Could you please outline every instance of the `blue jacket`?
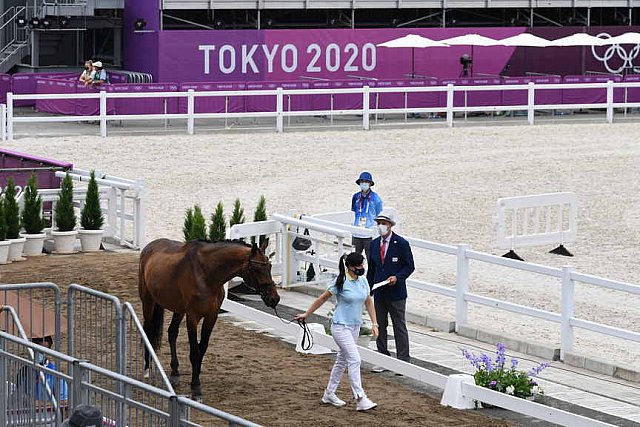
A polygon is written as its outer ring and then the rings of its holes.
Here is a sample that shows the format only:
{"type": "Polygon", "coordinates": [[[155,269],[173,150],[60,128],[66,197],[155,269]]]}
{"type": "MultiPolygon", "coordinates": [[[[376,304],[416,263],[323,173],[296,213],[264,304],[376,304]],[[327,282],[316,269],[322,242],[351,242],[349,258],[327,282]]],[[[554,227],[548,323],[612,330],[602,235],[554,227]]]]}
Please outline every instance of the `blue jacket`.
{"type": "MultiPolygon", "coordinates": [[[[378,194],[370,190],[364,198],[361,192],[357,192],[352,196],[351,209],[355,214],[354,217],[354,226],[359,227],[360,225],[360,219],[363,218],[366,222],[365,228],[373,228],[376,224],[374,218],[382,212],[383,208],[383,203],[378,194]]],[[[353,237],[369,237],[372,235],[368,232],[363,230],[363,234],[353,233],[353,237]]]]}
{"type": "Polygon", "coordinates": [[[397,281],[395,285],[387,285],[374,291],[374,298],[383,298],[389,301],[395,301],[407,298],[406,280],[412,273],[415,269],[413,256],[409,243],[399,235],[392,233],[385,258],[384,265],[381,264],[380,251],[381,238],[379,236],[370,243],[367,276],[370,286],[385,280],[391,276],[397,276],[397,281]]]}

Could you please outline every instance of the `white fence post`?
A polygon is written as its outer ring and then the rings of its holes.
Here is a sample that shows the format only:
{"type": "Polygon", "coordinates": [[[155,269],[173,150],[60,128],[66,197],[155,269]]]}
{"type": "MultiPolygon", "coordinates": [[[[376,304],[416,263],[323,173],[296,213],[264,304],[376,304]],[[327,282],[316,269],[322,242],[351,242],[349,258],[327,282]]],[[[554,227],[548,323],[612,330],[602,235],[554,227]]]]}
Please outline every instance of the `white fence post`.
{"type": "Polygon", "coordinates": [[[14,112],[13,105],[13,93],[8,91],[7,96],[7,140],[13,141],[13,110],[14,112]]]}
{"type": "Polygon", "coordinates": [[[606,112],[607,118],[607,122],[610,124],[614,123],[613,122],[613,116],[614,112],[613,108],[614,96],[614,92],[613,81],[609,80],[607,83],[606,89],[607,93],[607,114],[606,112]]]}
{"type": "Polygon", "coordinates": [[[7,109],[5,104],[0,104],[0,130],[1,136],[3,141],[6,141],[7,137],[7,109]]]}
{"type": "Polygon", "coordinates": [[[369,114],[370,106],[370,89],[368,85],[363,86],[363,130],[370,130],[370,112],[369,114]]]}
{"type": "Polygon", "coordinates": [[[99,100],[100,108],[99,112],[100,116],[100,133],[101,137],[107,137],[107,94],[104,90],[100,92],[100,102],[99,100]]]}
{"type": "Polygon", "coordinates": [[[188,116],[187,121],[187,131],[189,135],[194,135],[194,119],[195,121],[194,114],[195,109],[194,106],[195,102],[194,91],[193,89],[189,89],[187,95],[187,112],[188,116]]]}
{"type": "Polygon", "coordinates": [[[282,87],[278,87],[276,91],[276,131],[279,133],[283,132],[283,91],[282,87]]]}
{"type": "Polygon", "coordinates": [[[574,338],[574,333],[571,321],[574,315],[574,282],[571,278],[574,268],[570,266],[563,266],[562,271],[561,308],[561,337],[560,359],[564,361],[566,353],[572,351],[574,338]]]}
{"type": "Polygon", "coordinates": [[[446,115],[446,119],[448,127],[453,127],[453,118],[454,112],[453,114],[454,98],[454,88],[453,84],[447,84],[447,96],[446,115]]]}
{"type": "Polygon", "coordinates": [[[459,327],[467,323],[468,305],[465,299],[465,296],[469,288],[469,261],[466,255],[466,251],[471,247],[467,244],[461,244],[457,246],[457,262],[456,285],[456,303],[455,328],[456,332],[459,332],[459,327]]]}
{"type": "Polygon", "coordinates": [[[533,125],[534,123],[535,105],[535,85],[533,82],[529,82],[528,85],[528,121],[529,125],[533,125]]]}

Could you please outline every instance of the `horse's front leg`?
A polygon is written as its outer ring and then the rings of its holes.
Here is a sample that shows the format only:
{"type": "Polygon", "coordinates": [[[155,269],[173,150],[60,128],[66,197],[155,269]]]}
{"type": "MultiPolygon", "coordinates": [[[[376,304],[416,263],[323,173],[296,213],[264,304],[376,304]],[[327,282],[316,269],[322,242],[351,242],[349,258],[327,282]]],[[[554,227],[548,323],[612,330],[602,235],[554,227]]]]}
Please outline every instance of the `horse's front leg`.
{"type": "Polygon", "coordinates": [[[176,343],[179,332],[179,328],[185,314],[183,313],[173,313],[172,319],[170,325],[168,329],[168,338],[170,346],[171,354],[171,361],[170,368],[171,366],[170,382],[173,387],[178,387],[180,381],[179,364],[176,347],[176,343]]]}
{"type": "Polygon", "coordinates": [[[197,326],[200,318],[187,314],[187,327],[190,349],[190,360],[192,367],[192,372],[191,387],[193,400],[201,401],[201,389],[199,377],[200,351],[198,343],[197,330],[197,326]]]}
{"type": "Polygon", "coordinates": [[[217,320],[219,311],[214,309],[210,314],[205,317],[203,323],[201,331],[201,337],[199,345],[200,355],[200,362],[198,371],[198,375],[200,374],[200,370],[203,358],[208,348],[210,337],[213,329],[217,320]]]}

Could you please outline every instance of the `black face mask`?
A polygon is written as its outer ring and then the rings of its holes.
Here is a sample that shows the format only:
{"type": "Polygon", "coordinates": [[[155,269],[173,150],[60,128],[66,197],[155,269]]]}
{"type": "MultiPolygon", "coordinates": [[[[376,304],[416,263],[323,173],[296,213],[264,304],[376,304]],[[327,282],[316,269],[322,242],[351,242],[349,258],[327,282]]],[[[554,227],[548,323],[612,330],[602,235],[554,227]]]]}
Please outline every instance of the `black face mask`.
{"type": "Polygon", "coordinates": [[[361,276],[365,274],[365,269],[363,268],[355,268],[357,269],[353,270],[353,273],[358,276],[361,276]]]}

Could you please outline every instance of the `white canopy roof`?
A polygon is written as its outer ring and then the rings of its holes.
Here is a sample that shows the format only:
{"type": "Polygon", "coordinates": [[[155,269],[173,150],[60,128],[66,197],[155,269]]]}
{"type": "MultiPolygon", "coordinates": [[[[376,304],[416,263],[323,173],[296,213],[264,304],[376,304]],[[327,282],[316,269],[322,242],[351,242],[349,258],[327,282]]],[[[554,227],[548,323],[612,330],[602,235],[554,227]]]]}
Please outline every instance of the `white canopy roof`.
{"type": "Polygon", "coordinates": [[[501,44],[495,40],[478,34],[472,33],[451,38],[439,41],[441,42],[451,46],[456,45],[481,46],[495,46],[501,44]]]}
{"type": "Polygon", "coordinates": [[[600,46],[608,44],[606,39],[601,38],[583,33],[577,33],[560,39],[558,39],[552,42],[551,46],[600,46]]]}
{"type": "Polygon", "coordinates": [[[381,47],[396,48],[415,48],[438,47],[448,47],[448,45],[442,43],[428,38],[413,34],[410,34],[405,36],[382,43],[376,45],[381,47]]]}
{"type": "Polygon", "coordinates": [[[517,35],[503,39],[498,42],[500,45],[509,46],[541,47],[551,46],[552,42],[548,40],[534,35],[529,33],[522,33],[517,35]]]}

